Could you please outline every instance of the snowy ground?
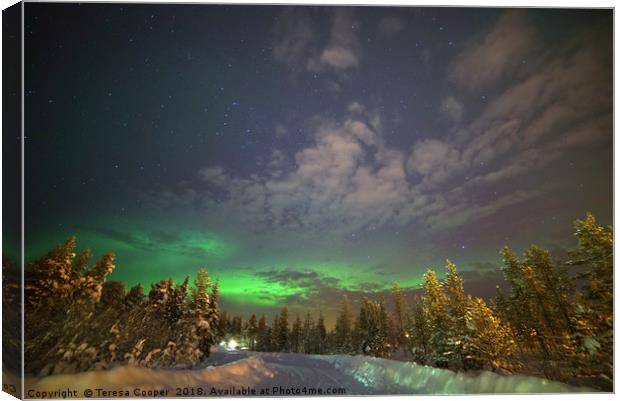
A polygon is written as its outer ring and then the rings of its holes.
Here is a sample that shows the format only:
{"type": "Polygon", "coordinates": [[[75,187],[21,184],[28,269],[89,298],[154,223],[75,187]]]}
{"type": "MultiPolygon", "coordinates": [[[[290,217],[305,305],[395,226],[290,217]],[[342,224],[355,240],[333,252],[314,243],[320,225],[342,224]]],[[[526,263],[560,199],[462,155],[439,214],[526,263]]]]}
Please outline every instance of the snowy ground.
{"type": "Polygon", "coordinates": [[[303,391],[303,387],[331,391],[340,388],[345,389],[347,395],[398,394],[462,394],[485,393],[538,393],[592,391],[586,388],[579,388],[534,377],[518,376],[502,376],[489,372],[483,372],[477,375],[464,374],[403,362],[361,356],[284,354],[280,353],[257,353],[246,351],[216,351],[203,367],[192,370],[156,370],[132,367],[119,367],[111,370],[67,375],[58,375],[26,381],[26,398],[35,398],[27,390],[52,391],[63,389],[76,389],[81,398],[84,390],[100,388],[108,390],[129,391],[133,397],[135,391],[170,390],[162,395],[172,397],[177,396],[178,388],[189,393],[179,395],[212,395],[211,391],[227,391],[234,385],[236,390],[245,387],[254,388],[259,396],[262,389],[268,389],[273,396],[273,387],[278,387],[281,395],[287,395],[285,391],[303,391]]]}

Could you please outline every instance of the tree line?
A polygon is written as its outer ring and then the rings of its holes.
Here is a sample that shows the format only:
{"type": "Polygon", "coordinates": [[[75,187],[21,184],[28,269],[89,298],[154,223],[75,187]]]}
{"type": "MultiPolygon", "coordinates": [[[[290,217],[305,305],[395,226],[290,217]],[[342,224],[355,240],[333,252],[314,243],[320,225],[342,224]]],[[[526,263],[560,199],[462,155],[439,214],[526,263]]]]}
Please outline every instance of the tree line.
{"type": "Polygon", "coordinates": [[[585,219],[575,221],[576,250],[570,252],[566,261],[555,261],[548,251],[536,246],[529,247],[520,259],[509,247],[502,248],[503,272],[510,290],[505,294],[498,289],[497,296],[490,300],[474,297],[465,292],[462,279],[454,263],[447,261],[445,277],[441,281],[435,271],[429,269],[425,274],[421,294],[409,300],[398,284],[394,283],[390,299],[372,300],[366,297],[359,300],[359,308],[355,313],[347,296],[343,296],[334,328],[327,331],[321,313],[316,321],[310,313],[289,322],[289,312],[286,306],[269,322],[263,314],[259,319],[253,314],[246,323],[241,316],[229,318],[224,312],[217,328],[218,339],[237,338],[242,345],[257,351],[338,354],[363,354],[378,357],[404,359],[427,365],[461,371],[487,369],[504,373],[520,373],[537,375],[556,380],[610,390],[613,383],[613,229],[598,224],[592,214],[587,214],[585,219]]]}
{"type": "MultiPolygon", "coordinates": [[[[362,354],[385,358],[397,358],[458,371],[486,369],[540,375],[548,378],[610,390],[613,383],[613,229],[598,224],[593,215],[587,214],[585,219],[575,221],[576,248],[563,263],[553,259],[548,251],[533,245],[520,257],[507,247],[502,248],[503,272],[510,290],[489,300],[473,297],[465,292],[462,279],[453,263],[447,260],[443,281],[432,269],[425,273],[421,294],[409,299],[396,282],[388,299],[372,300],[366,297],[358,300],[355,311],[348,297],[343,296],[334,328],[328,331],[322,314],[290,317],[287,306],[271,319],[253,315],[245,322],[241,316],[230,317],[218,309],[219,284],[212,281],[206,270],[199,270],[191,285],[189,276],[179,285],[168,279],[152,284],[147,295],[140,284],[126,290],[122,282],[106,280],[115,267],[113,254],[109,253],[93,263],[89,248],[76,254],[76,238],[72,237],[40,259],[27,265],[25,275],[25,369],[27,373],[41,375],[103,369],[120,364],[154,367],[194,367],[208,358],[212,345],[234,339],[253,351],[319,354],[362,354]]],[[[3,303],[8,304],[19,295],[18,274],[4,274],[3,279],[3,303]]],[[[16,270],[4,259],[4,272],[16,270]]],[[[16,337],[6,345],[20,344],[16,337]]]]}
{"type": "Polygon", "coordinates": [[[218,282],[213,283],[206,269],[199,270],[191,286],[189,276],[180,284],[174,284],[171,278],[154,283],[146,296],[140,283],[127,291],[122,282],[105,280],[115,268],[113,253],[107,254],[91,265],[92,254],[88,248],[76,255],[76,237],[71,238],[40,259],[25,266],[25,340],[24,344],[25,370],[28,374],[43,375],[105,369],[120,364],[149,367],[193,367],[208,357],[215,338],[214,329],[219,323],[218,282]]]}

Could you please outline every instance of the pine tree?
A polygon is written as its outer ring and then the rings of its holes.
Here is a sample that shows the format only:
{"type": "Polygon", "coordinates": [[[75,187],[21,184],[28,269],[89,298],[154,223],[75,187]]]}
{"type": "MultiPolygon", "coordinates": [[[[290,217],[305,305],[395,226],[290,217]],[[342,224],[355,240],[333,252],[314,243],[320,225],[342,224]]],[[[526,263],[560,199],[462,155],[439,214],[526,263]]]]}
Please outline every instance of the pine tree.
{"type": "Polygon", "coordinates": [[[510,326],[501,321],[501,319],[493,314],[491,310],[481,298],[477,298],[471,301],[471,308],[467,312],[467,325],[469,326],[472,337],[469,343],[470,352],[467,356],[479,366],[490,365],[493,371],[500,367],[505,368],[510,366],[508,362],[515,348],[515,344],[510,326]]]}
{"type": "Polygon", "coordinates": [[[271,346],[271,334],[269,326],[267,324],[265,315],[262,315],[258,323],[256,351],[269,351],[271,346]]]}
{"type": "MultiPolygon", "coordinates": [[[[25,275],[25,335],[24,350],[27,363],[26,370],[31,373],[72,372],[86,369],[98,360],[107,358],[107,343],[113,338],[106,327],[102,328],[103,322],[96,322],[95,314],[102,295],[106,278],[115,267],[113,263],[114,255],[110,253],[103,256],[93,267],[86,269],[89,253],[83,251],[76,262],[76,237],[69,237],[63,244],[58,246],[42,258],[27,265],[25,275]],[[72,331],[67,331],[65,327],[72,327],[72,331]]],[[[106,314],[106,319],[112,318],[106,314]]]]}
{"type": "Polygon", "coordinates": [[[317,348],[315,346],[315,324],[312,315],[308,312],[305,317],[302,328],[302,352],[308,354],[318,353],[317,348]]]}
{"type": "Polygon", "coordinates": [[[220,316],[216,331],[217,333],[217,340],[220,341],[224,340],[229,334],[230,332],[230,322],[227,311],[223,311],[220,316]]]}
{"type": "Polygon", "coordinates": [[[429,317],[425,308],[424,301],[421,297],[416,297],[413,304],[412,315],[413,326],[412,331],[412,352],[414,360],[419,363],[426,363],[430,353],[431,326],[430,326],[429,317]]]}
{"type": "Polygon", "coordinates": [[[294,353],[298,353],[302,352],[303,348],[303,338],[302,323],[299,315],[297,315],[292,327],[290,335],[290,351],[294,353]]]}
{"type": "Polygon", "coordinates": [[[341,302],[341,307],[340,314],[336,322],[335,331],[336,353],[347,353],[351,352],[351,317],[349,300],[347,296],[343,295],[341,302]]]}
{"type": "Polygon", "coordinates": [[[289,352],[289,338],[288,309],[285,305],[281,310],[280,314],[278,327],[279,329],[277,339],[277,352],[289,352]]]}
{"type": "MultiPolygon", "coordinates": [[[[198,338],[198,350],[207,358],[210,354],[210,348],[217,340],[217,328],[219,325],[219,308],[217,304],[218,285],[211,282],[210,275],[206,269],[199,269],[196,276],[193,289],[191,295],[191,308],[192,318],[195,322],[195,334],[198,338]]],[[[186,291],[189,277],[187,278],[182,286],[183,292],[186,291]]]]}
{"type": "Polygon", "coordinates": [[[127,294],[125,298],[125,302],[128,306],[133,307],[138,307],[142,305],[144,301],[144,289],[141,284],[137,284],[137,285],[131,288],[127,294]]]}
{"type": "Polygon", "coordinates": [[[82,274],[85,272],[87,265],[90,261],[92,257],[92,252],[90,248],[86,248],[78,254],[77,258],[74,263],[73,271],[78,274],[82,274]]]}
{"type": "Polygon", "coordinates": [[[389,317],[384,302],[376,302],[364,297],[360,305],[359,322],[359,333],[361,340],[362,348],[362,352],[373,356],[386,358],[390,356],[392,346],[389,341],[390,333],[390,326],[389,317]]]}
{"type": "Polygon", "coordinates": [[[447,367],[451,351],[449,343],[450,341],[450,321],[447,309],[448,307],[448,299],[434,271],[428,270],[424,277],[424,302],[427,316],[429,317],[429,324],[431,335],[429,343],[430,347],[430,356],[437,367],[447,367]]]}
{"type": "Polygon", "coordinates": [[[315,343],[316,344],[314,348],[316,353],[320,354],[324,354],[327,352],[328,348],[327,332],[322,313],[320,313],[317,322],[316,326],[315,343]]]}
{"type": "Polygon", "coordinates": [[[209,298],[209,311],[208,318],[213,328],[214,334],[214,341],[217,341],[217,327],[219,326],[220,314],[219,303],[218,305],[219,297],[219,279],[217,279],[215,283],[211,287],[211,292],[209,298]]]}
{"type": "Polygon", "coordinates": [[[280,345],[280,317],[277,313],[274,317],[273,322],[271,326],[271,335],[269,351],[274,352],[281,352],[280,345]]]}
{"type": "Polygon", "coordinates": [[[398,283],[394,281],[392,292],[394,303],[394,312],[395,340],[395,344],[399,349],[403,349],[405,356],[407,355],[411,347],[410,338],[411,338],[410,327],[411,329],[410,313],[403,293],[398,283]]]}
{"type": "Polygon", "coordinates": [[[393,324],[387,309],[384,298],[379,303],[379,314],[378,318],[379,322],[379,330],[378,337],[377,341],[379,345],[379,350],[378,356],[385,358],[390,358],[394,349],[394,345],[392,341],[394,336],[393,324]]]}
{"type": "Polygon", "coordinates": [[[230,333],[232,335],[238,338],[242,335],[243,327],[243,318],[240,314],[239,316],[234,316],[231,322],[230,333]]]}
{"type": "Polygon", "coordinates": [[[258,327],[256,315],[253,313],[247,323],[246,329],[246,333],[249,349],[253,351],[257,350],[257,340],[259,331],[259,327],[258,327]]]}
{"type": "Polygon", "coordinates": [[[465,294],[462,280],[458,274],[455,264],[448,260],[446,263],[447,273],[443,286],[444,290],[447,296],[447,310],[449,318],[449,336],[448,345],[451,351],[449,358],[458,367],[466,370],[468,366],[467,362],[469,358],[469,354],[471,345],[469,340],[472,334],[468,327],[466,318],[468,311],[468,300],[465,294]]]}
{"type": "Polygon", "coordinates": [[[576,220],[575,225],[575,235],[578,241],[578,248],[570,254],[571,259],[568,264],[580,268],[579,279],[586,282],[583,294],[578,294],[575,304],[575,312],[571,320],[574,328],[573,339],[576,346],[575,364],[579,367],[579,374],[599,380],[606,389],[613,389],[613,230],[611,226],[606,228],[598,224],[593,214],[587,213],[585,220],[576,220]]]}
{"type": "Polygon", "coordinates": [[[548,252],[536,246],[531,246],[525,253],[525,258],[522,262],[515,254],[506,247],[502,250],[505,266],[504,272],[507,280],[511,285],[511,292],[508,302],[508,313],[509,321],[520,339],[533,353],[537,354],[542,364],[541,369],[547,378],[556,379],[561,379],[562,371],[567,369],[558,367],[558,363],[564,363],[566,356],[574,353],[572,335],[574,328],[571,322],[572,308],[570,301],[571,286],[565,271],[557,266],[552,260],[548,252]]]}

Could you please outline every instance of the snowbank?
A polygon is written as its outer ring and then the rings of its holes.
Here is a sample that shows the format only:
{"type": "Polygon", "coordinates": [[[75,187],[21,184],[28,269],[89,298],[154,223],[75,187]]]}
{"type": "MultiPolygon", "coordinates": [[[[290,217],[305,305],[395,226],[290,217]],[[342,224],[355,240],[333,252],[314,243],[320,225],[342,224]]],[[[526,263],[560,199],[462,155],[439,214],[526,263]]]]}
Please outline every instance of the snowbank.
{"type": "Polygon", "coordinates": [[[77,390],[79,394],[83,394],[84,390],[98,388],[113,390],[133,392],[136,388],[147,390],[158,390],[167,389],[172,391],[169,396],[174,396],[174,390],[179,387],[220,386],[224,387],[245,385],[254,386],[269,380],[274,376],[259,358],[250,357],[238,361],[215,367],[209,367],[198,370],[158,370],[146,368],[124,366],[104,371],[96,371],[74,374],[64,374],[48,376],[40,379],[31,378],[26,380],[25,387],[27,397],[29,388],[38,391],[53,391],[63,387],[77,390]]]}
{"type": "Polygon", "coordinates": [[[334,369],[351,376],[368,388],[372,393],[395,394],[469,394],[492,393],[550,393],[573,392],[590,392],[595,391],[588,388],[571,386],[560,382],[551,381],[536,377],[518,375],[504,376],[486,371],[475,374],[456,373],[448,370],[419,365],[409,362],[403,362],[363,356],[337,356],[314,356],[328,361],[333,365],[334,369]]]}
{"type": "Polygon", "coordinates": [[[591,390],[533,377],[519,376],[501,376],[487,371],[475,376],[403,362],[362,356],[282,354],[277,353],[231,352],[217,351],[207,362],[216,365],[193,370],[156,370],[144,368],[122,366],[112,370],[48,376],[43,378],[31,378],[26,381],[26,398],[34,398],[27,391],[55,391],[59,389],[76,389],[80,395],[87,389],[99,388],[133,393],[137,388],[141,391],[158,390],[169,390],[168,397],[175,397],[175,388],[203,388],[208,395],[211,388],[226,388],[247,386],[257,388],[285,387],[344,388],[347,395],[378,394],[445,394],[574,392],[591,390]]]}

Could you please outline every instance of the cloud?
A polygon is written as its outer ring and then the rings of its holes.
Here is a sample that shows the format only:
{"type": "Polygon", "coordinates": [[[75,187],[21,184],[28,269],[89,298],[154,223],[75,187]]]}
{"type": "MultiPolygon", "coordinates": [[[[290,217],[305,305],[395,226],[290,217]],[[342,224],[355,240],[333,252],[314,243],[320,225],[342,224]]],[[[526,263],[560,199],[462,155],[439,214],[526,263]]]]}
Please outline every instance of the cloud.
{"type": "MultiPolygon", "coordinates": [[[[350,107],[351,113],[342,119],[316,118],[313,136],[313,142],[295,153],[293,170],[285,174],[272,174],[268,172],[243,178],[229,175],[222,167],[207,167],[198,173],[208,187],[204,202],[206,210],[222,210],[216,214],[232,216],[256,227],[285,229],[290,231],[309,232],[321,228],[345,233],[372,224],[380,224],[395,219],[398,211],[407,204],[410,193],[405,172],[403,152],[385,146],[381,133],[377,128],[381,127],[380,118],[358,103],[352,103],[350,107]]],[[[269,171],[280,171],[286,156],[279,150],[273,150],[269,164],[269,171]]]]}
{"type": "Polygon", "coordinates": [[[391,37],[401,32],[405,29],[406,24],[404,20],[400,18],[393,16],[386,16],[381,19],[379,23],[378,29],[380,34],[386,37],[391,37]]]}
{"type": "MultiPolygon", "coordinates": [[[[504,77],[497,95],[490,97],[477,116],[465,125],[456,124],[455,134],[442,141],[421,139],[413,147],[408,163],[409,171],[417,173],[425,187],[432,188],[459,181],[463,184],[451,190],[461,195],[469,188],[501,182],[544,167],[574,151],[612,138],[611,46],[605,43],[606,33],[594,32],[589,37],[568,39],[566,45],[544,52],[534,46],[528,50],[528,58],[545,60],[517,76],[509,74],[513,66],[494,62],[494,72],[485,74],[487,85],[500,77],[504,77]]],[[[507,12],[499,20],[486,41],[496,44],[500,39],[510,42],[517,40],[507,33],[515,30],[515,35],[535,35],[522,13],[507,12]]],[[[461,69],[463,82],[479,80],[477,68],[461,69]]],[[[463,54],[470,52],[492,59],[491,55],[481,53],[484,49],[474,43],[471,49],[465,49],[463,54]]],[[[454,118],[463,114],[452,101],[444,100],[444,109],[452,108],[454,118]]],[[[462,62],[462,54],[455,59],[454,64],[462,62]]]]}
{"type": "Polygon", "coordinates": [[[444,98],[441,105],[441,112],[445,115],[454,123],[460,123],[462,119],[463,115],[463,107],[462,103],[452,96],[447,96],[449,97],[444,98]]]}
{"type": "Polygon", "coordinates": [[[270,270],[266,271],[258,272],[255,274],[269,283],[281,285],[292,288],[303,288],[312,290],[312,289],[316,290],[325,287],[338,287],[340,284],[340,280],[334,277],[325,276],[315,271],[278,270],[270,270]]]}
{"type": "Polygon", "coordinates": [[[304,69],[311,72],[336,71],[344,71],[359,67],[361,58],[361,46],[358,36],[358,32],[361,28],[360,22],[355,18],[353,8],[337,7],[326,10],[331,21],[329,35],[322,35],[319,22],[322,20],[314,18],[307,12],[293,8],[287,8],[278,19],[273,28],[273,54],[275,60],[297,70],[304,69]]]}
{"type": "Polygon", "coordinates": [[[113,240],[121,242],[126,246],[139,250],[153,252],[168,251],[200,258],[204,258],[210,256],[220,256],[228,252],[230,246],[214,234],[203,231],[193,231],[189,230],[177,233],[177,232],[158,230],[137,230],[129,233],[101,226],[90,229],[93,232],[113,240]]]}
{"type": "MultiPolygon", "coordinates": [[[[278,304],[285,304],[291,309],[308,309],[322,312],[331,325],[334,321],[343,295],[347,296],[351,302],[353,307],[362,297],[366,296],[375,300],[391,298],[391,283],[361,282],[346,285],[338,278],[314,271],[308,270],[297,270],[293,268],[280,270],[274,269],[254,273],[258,278],[272,285],[278,285],[285,288],[286,295],[276,296],[278,304]]],[[[409,297],[416,288],[402,287],[403,292],[409,297]]]]}
{"type": "Polygon", "coordinates": [[[430,216],[426,220],[429,228],[435,231],[458,227],[491,215],[510,206],[522,203],[533,199],[541,195],[539,192],[533,191],[528,192],[524,191],[515,191],[490,202],[483,204],[478,204],[465,200],[456,203],[441,210],[441,211],[430,216]]]}
{"type": "Polygon", "coordinates": [[[415,173],[422,178],[422,184],[427,187],[434,187],[451,177],[454,171],[460,171],[463,167],[460,151],[454,145],[435,139],[426,139],[417,142],[407,162],[407,166],[410,173],[415,173]]]}
{"type": "Polygon", "coordinates": [[[527,20],[527,13],[522,10],[512,10],[504,13],[486,35],[479,41],[469,46],[458,55],[449,68],[449,80],[459,87],[471,91],[482,91],[503,78],[511,78],[521,67],[525,59],[530,55],[535,43],[534,30],[527,20]]]}
{"type": "Polygon", "coordinates": [[[303,64],[306,62],[307,53],[313,50],[318,39],[318,29],[315,22],[307,11],[302,7],[286,7],[273,26],[273,56],[276,61],[292,66],[303,64]]]}
{"type": "Polygon", "coordinates": [[[320,64],[311,63],[307,66],[310,70],[321,71],[324,65],[339,69],[343,69],[355,67],[359,66],[358,57],[352,49],[344,47],[331,47],[323,50],[320,57],[320,64]]]}
{"type": "MultiPolygon", "coordinates": [[[[503,40],[516,43],[517,53],[500,54],[501,63],[491,59],[493,68],[483,82],[464,55],[471,53],[492,59],[486,45],[471,43],[453,62],[463,61],[472,68],[459,70],[459,76],[465,83],[469,77],[479,85],[494,85],[493,94],[483,100],[469,92],[470,88],[454,82],[454,75],[446,76],[449,92],[442,101],[442,108],[454,124],[449,133],[419,138],[409,150],[390,146],[384,137],[383,116],[358,102],[351,102],[342,116],[316,116],[310,125],[308,142],[293,153],[285,154],[278,150],[265,156],[267,169],[245,176],[231,174],[221,166],[208,166],[198,173],[207,189],[189,192],[166,191],[157,202],[184,202],[185,207],[198,203],[210,221],[219,219],[228,225],[234,223],[260,234],[312,236],[338,238],[370,226],[414,224],[437,231],[470,224],[543,195],[544,187],[535,191],[521,186],[516,179],[526,174],[533,174],[575,152],[612,141],[611,44],[602,39],[608,36],[608,32],[592,32],[589,37],[569,37],[564,45],[545,52],[534,46],[527,50],[528,59],[545,59],[517,72],[507,60],[523,55],[521,44],[525,39],[510,38],[509,32],[528,37],[536,35],[521,12],[511,12],[502,16],[482,41],[493,49],[503,40]],[[472,107],[464,120],[461,100],[465,102],[481,102],[480,106],[472,107]]],[[[329,35],[349,44],[354,42],[350,33],[331,30],[329,35]]],[[[341,29],[350,24],[351,16],[346,10],[336,19],[341,29]]]]}
{"type": "Polygon", "coordinates": [[[366,110],[364,106],[357,102],[352,102],[348,107],[348,111],[353,114],[363,114],[365,111],[366,110]]]}

